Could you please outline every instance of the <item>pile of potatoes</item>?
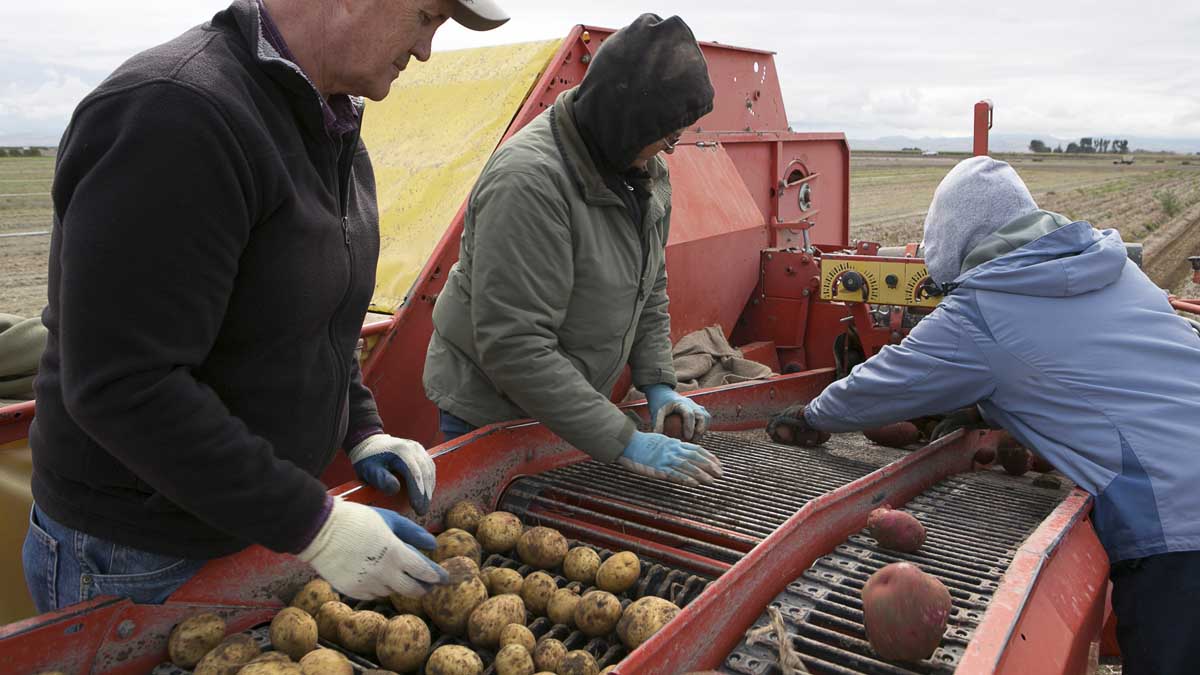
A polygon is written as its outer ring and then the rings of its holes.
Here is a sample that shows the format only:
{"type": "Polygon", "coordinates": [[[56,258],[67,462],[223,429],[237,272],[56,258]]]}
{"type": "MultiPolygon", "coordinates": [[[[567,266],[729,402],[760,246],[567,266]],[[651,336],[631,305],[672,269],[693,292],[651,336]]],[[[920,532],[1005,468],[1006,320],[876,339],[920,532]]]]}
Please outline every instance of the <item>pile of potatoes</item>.
{"type": "Polygon", "coordinates": [[[275,651],[262,653],[249,635],[225,636],[225,622],[213,613],[191,617],[172,630],[168,648],[172,662],[183,668],[194,668],[196,675],[353,675],[353,665],[339,652],[318,646],[319,638],[379,663],[386,671],[372,671],[376,674],[417,672],[423,665],[427,675],[482,675],[485,663],[473,648],[449,644],[431,651],[434,630],[495,654],[496,675],[602,675],[615,669],[612,665],[601,671],[594,657],[585,650],[569,651],[561,641],[546,636],[538,642],[526,624],[527,615],[543,616],[595,638],[615,634],[632,651],[681,611],[671,601],[646,596],[623,608],[619,596],[634,587],[640,577],[641,562],[633,552],[620,552],[603,561],[591,547],[570,547],[564,535],[546,526],[526,529],[515,515],[505,512],[484,513],[476,504],[465,501],[456,504],[446,513],[446,529],[436,537],[436,550],[426,552],[449,573],[451,582],[418,599],[394,595],[388,599],[398,615],[388,618],[376,611],[352,609],[323,579],[311,580],[271,622],[270,639],[275,651]],[[526,576],[507,567],[479,567],[489,554],[510,555],[536,569],[526,576]],[[552,572],[558,572],[569,581],[560,589],[552,572]]]}

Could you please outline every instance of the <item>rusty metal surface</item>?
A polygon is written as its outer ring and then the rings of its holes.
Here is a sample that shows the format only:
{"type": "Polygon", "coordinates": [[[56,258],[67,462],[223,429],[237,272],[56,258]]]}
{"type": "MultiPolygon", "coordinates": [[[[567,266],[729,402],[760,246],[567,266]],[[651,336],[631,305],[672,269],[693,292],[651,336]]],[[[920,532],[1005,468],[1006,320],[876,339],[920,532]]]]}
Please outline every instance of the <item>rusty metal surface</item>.
{"type": "MultiPolygon", "coordinates": [[[[788,629],[788,639],[812,673],[954,673],[977,630],[1012,560],[1023,543],[1066,497],[1068,489],[1050,490],[1033,486],[1028,479],[1015,479],[995,470],[951,476],[926,490],[905,505],[904,509],[925,525],[928,539],[918,552],[904,555],[881,547],[866,532],[855,533],[818,561],[769,603],[781,611],[788,629]],[[887,662],[874,655],[869,646],[862,623],[861,589],[871,574],[892,562],[908,561],[942,581],[951,593],[953,607],[942,643],[930,659],[919,663],[887,662]]],[[[723,663],[723,672],[745,675],[778,674],[776,643],[743,641],[723,663]]],[[[770,623],[765,615],[756,622],[757,627],[770,623]]]]}

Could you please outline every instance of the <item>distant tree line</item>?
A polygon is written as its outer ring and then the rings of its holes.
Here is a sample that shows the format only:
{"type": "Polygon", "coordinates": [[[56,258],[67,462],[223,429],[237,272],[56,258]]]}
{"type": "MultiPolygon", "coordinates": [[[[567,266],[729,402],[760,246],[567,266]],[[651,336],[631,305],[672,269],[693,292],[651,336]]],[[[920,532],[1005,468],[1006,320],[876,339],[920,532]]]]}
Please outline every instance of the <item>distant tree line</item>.
{"type": "Polygon", "coordinates": [[[1123,154],[1129,152],[1129,140],[1109,139],[1094,137],[1083,137],[1077,142],[1069,142],[1065,150],[1061,144],[1052,150],[1046,143],[1038,139],[1032,139],[1028,148],[1035,153],[1047,153],[1051,152],[1058,153],[1112,153],[1123,154]]]}
{"type": "Polygon", "coordinates": [[[42,149],[37,147],[0,147],[0,157],[38,157],[42,156],[42,149]]]}

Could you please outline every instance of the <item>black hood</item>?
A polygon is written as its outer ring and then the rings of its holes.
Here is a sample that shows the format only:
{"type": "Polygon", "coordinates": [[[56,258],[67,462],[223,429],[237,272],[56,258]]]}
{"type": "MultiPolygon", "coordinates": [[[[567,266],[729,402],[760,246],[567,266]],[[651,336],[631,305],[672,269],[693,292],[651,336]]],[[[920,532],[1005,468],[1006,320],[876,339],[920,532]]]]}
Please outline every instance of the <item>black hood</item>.
{"type": "Polygon", "coordinates": [[[619,173],[628,169],[642,149],[681,128],[691,125],[712,110],[714,93],[705,60],[690,28],[677,15],[665,20],[648,12],[608,38],[595,55],[575,97],[573,111],[598,167],[619,173]]]}

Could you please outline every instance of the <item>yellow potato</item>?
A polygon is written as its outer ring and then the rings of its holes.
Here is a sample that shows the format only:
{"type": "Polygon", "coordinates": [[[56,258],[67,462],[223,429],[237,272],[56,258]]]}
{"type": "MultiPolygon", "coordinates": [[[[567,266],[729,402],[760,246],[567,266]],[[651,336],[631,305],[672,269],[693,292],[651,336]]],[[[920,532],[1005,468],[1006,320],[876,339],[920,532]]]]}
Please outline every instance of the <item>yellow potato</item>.
{"type": "Polygon", "coordinates": [[[488,514],[482,518],[476,532],[476,537],[484,551],[491,553],[507,553],[512,550],[522,535],[523,527],[519,519],[511,513],[500,511],[496,511],[488,514]]]}
{"type": "Polygon", "coordinates": [[[533,657],[537,668],[542,671],[556,672],[567,652],[564,642],[553,638],[544,638],[537,643],[533,653],[533,657]]]}
{"type": "Polygon", "coordinates": [[[583,595],[577,604],[574,617],[575,625],[579,630],[589,636],[596,637],[607,635],[614,630],[621,616],[622,611],[620,601],[612,594],[605,591],[593,590],[583,595]]]}
{"type": "Polygon", "coordinates": [[[399,614],[410,614],[422,618],[426,618],[422,605],[422,597],[410,597],[392,593],[389,596],[389,600],[392,605],[399,614]]]}
{"type": "Polygon", "coordinates": [[[635,585],[640,575],[640,561],[635,553],[624,551],[611,556],[601,564],[596,573],[595,583],[598,588],[616,594],[624,593],[635,585]]]}
{"type": "Polygon", "coordinates": [[[480,573],[480,578],[484,585],[489,595],[489,596],[494,595],[491,577],[491,573],[498,568],[492,566],[484,566],[480,573]]]}
{"type": "Polygon", "coordinates": [[[224,637],[226,625],[222,618],[212,613],[204,613],[190,617],[179,624],[171,631],[168,641],[168,652],[171,662],[184,669],[192,669],[210,651],[218,645],[224,637]]]}
{"type": "Polygon", "coordinates": [[[536,640],[530,629],[521,623],[513,623],[504,627],[501,631],[499,645],[502,648],[511,644],[519,644],[532,654],[536,646],[536,640]]]}
{"type": "Polygon", "coordinates": [[[237,675],[304,675],[301,666],[288,660],[284,661],[272,660],[255,660],[243,666],[237,671],[237,675]]]}
{"type": "Polygon", "coordinates": [[[511,644],[501,649],[497,655],[494,663],[496,675],[533,675],[535,671],[532,657],[529,652],[524,646],[517,644],[511,644]]]}
{"type": "Polygon", "coordinates": [[[401,615],[390,619],[378,637],[376,647],[379,663],[390,670],[402,673],[415,670],[424,662],[429,653],[431,642],[431,634],[426,624],[418,617],[411,615],[401,615]]]}
{"type": "Polygon", "coordinates": [[[588,652],[583,650],[576,650],[567,653],[564,657],[557,671],[558,675],[598,675],[599,669],[594,657],[588,652]]]}
{"type": "Polygon", "coordinates": [[[536,571],[526,577],[521,588],[521,596],[529,610],[536,614],[544,615],[550,598],[558,588],[557,584],[553,577],[542,571],[536,571]]]}
{"type": "Polygon", "coordinates": [[[571,588],[563,588],[556,591],[548,601],[546,614],[554,623],[574,626],[574,614],[580,599],[579,593],[571,588]]]}
{"type": "Polygon", "coordinates": [[[492,568],[490,575],[490,582],[489,591],[492,595],[513,594],[521,594],[524,579],[517,570],[506,568],[492,568]]]}
{"type": "Polygon", "coordinates": [[[596,573],[601,563],[600,556],[593,549],[582,546],[578,546],[569,550],[563,561],[563,572],[565,577],[573,581],[577,581],[590,585],[594,583],[596,573]]]}
{"type": "Polygon", "coordinates": [[[625,609],[617,626],[617,633],[622,642],[632,651],[646,641],[671,620],[681,611],[679,607],[667,600],[652,596],[640,598],[625,609]]]}
{"type": "Polygon", "coordinates": [[[306,583],[292,599],[291,606],[299,608],[314,617],[320,608],[325,602],[334,601],[341,601],[340,597],[324,579],[316,578],[306,583]]]}
{"type": "Polygon", "coordinates": [[[499,643],[501,631],[510,624],[524,624],[526,613],[525,604],[519,595],[507,594],[488,599],[475,608],[468,620],[468,633],[470,641],[477,646],[491,648],[495,648],[499,643]]]}
{"type": "Polygon", "coordinates": [[[373,611],[364,610],[354,612],[342,620],[338,627],[339,644],[349,650],[366,655],[374,654],[375,646],[379,635],[388,621],[383,615],[373,611]]]}
{"type": "Polygon", "coordinates": [[[339,642],[338,625],[355,610],[341,601],[330,601],[321,605],[316,616],[319,638],[334,642],[339,642]]]}
{"type": "Polygon", "coordinates": [[[482,660],[474,651],[466,647],[455,645],[445,645],[434,651],[425,666],[425,675],[482,675],[484,668],[482,660]]]}
{"type": "Polygon", "coordinates": [[[445,518],[447,528],[456,528],[474,534],[484,514],[483,510],[474,502],[465,500],[455,503],[449,510],[445,518]]]}
{"type": "Polygon", "coordinates": [[[284,653],[296,660],[316,648],[318,636],[318,627],[314,618],[303,609],[296,607],[288,607],[279,612],[273,619],[270,625],[269,633],[271,642],[275,649],[284,653]]]}
{"type": "Polygon", "coordinates": [[[468,619],[475,608],[488,599],[487,589],[479,577],[478,567],[471,559],[459,556],[440,563],[458,583],[453,583],[435,588],[423,598],[423,607],[426,614],[438,629],[445,633],[456,636],[461,635],[466,631],[468,619]]]}
{"type": "Polygon", "coordinates": [[[212,650],[202,658],[193,671],[194,675],[224,675],[230,672],[236,672],[236,667],[246,664],[260,654],[260,649],[256,643],[250,636],[238,633],[226,638],[212,650]]]}
{"type": "Polygon", "coordinates": [[[568,551],[568,545],[564,536],[557,531],[547,527],[535,527],[523,533],[517,543],[517,550],[521,560],[532,566],[543,569],[554,569],[561,565],[568,551]]]}
{"type": "Polygon", "coordinates": [[[480,545],[472,535],[464,530],[458,529],[450,529],[443,532],[436,537],[437,546],[432,559],[436,562],[442,562],[453,557],[464,556],[473,560],[477,565],[481,563],[482,558],[480,545]]]}
{"type": "Polygon", "coordinates": [[[311,652],[301,659],[299,664],[304,675],[353,675],[354,671],[353,666],[345,656],[338,652],[330,649],[321,648],[311,652]]]}
{"type": "Polygon", "coordinates": [[[261,654],[250,661],[247,665],[265,662],[278,662],[291,663],[292,661],[285,653],[278,651],[270,651],[261,654]]]}

